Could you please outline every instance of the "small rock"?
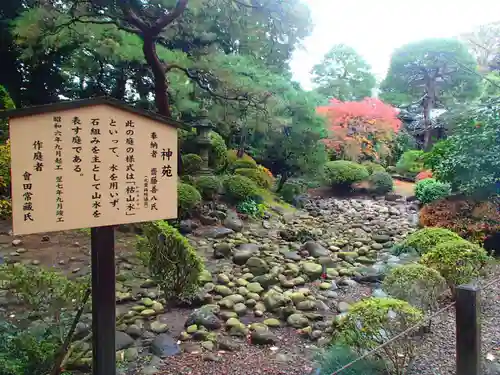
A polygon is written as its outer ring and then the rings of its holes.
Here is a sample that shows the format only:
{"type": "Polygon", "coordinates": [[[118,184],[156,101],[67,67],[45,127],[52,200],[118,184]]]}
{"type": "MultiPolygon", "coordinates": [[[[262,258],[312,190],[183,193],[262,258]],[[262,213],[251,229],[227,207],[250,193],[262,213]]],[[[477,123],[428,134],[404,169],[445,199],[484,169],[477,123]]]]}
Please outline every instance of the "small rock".
{"type": "Polygon", "coordinates": [[[115,350],[117,351],[128,348],[134,344],[134,340],[129,335],[124,332],[119,331],[115,331],[115,350]]]}
{"type": "Polygon", "coordinates": [[[20,239],[14,239],[12,242],[12,246],[20,246],[22,244],[22,240],[20,239]]]}
{"type": "Polygon", "coordinates": [[[152,309],[146,309],[140,312],[140,314],[141,316],[146,317],[151,317],[155,315],[156,315],[156,311],[152,309]]]}
{"type": "Polygon", "coordinates": [[[205,341],[201,343],[201,346],[205,349],[211,351],[213,351],[215,347],[213,342],[209,341],[205,341]]]}
{"type": "Polygon", "coordinates": [[[273,318],[270,318],[263,321],[264,324],[269,327],[276,328],[281,326],[281,322],[277,319],[273,318]]]}
{"type": "Polygon", "coordinates": [[[302,314],[298,313],[290,315],[287,319],[287,323],[291,326],[295,328],[303,328],[309,325],[309,320],[302,314]]]}
{"type": "Polygon", "coordinates": [[[347,302],[341,301],[338,305],[338,310],[340,313],[344,313],[350,310],[350,306],[347,302]]]}
{"type": "Polygon", "coordinates": [[[151,331],[158,334],[166,332],[168,329],[168,325],[164,323],[162,323],[158,321],[153,321],[150,326],[151,331]]]}
{"type": "Polygon", "coordinates": [[[276,343],[277,342],[277,338],[276,337],[272,332],[268,330],[259,329],[254,331],[251,334],[251,340],[252,344],[263,345],[271,345],[276,343]]]}
{"type": "Polygon", "coordinates": [[[177,346],[177,341],[172,338],[169,334],[164,333],[159,335],[155,338],[151,344],[151,349],[152,353],[160,357],[165,357],[174,355],[180,353],[180,349],[178,345],[177,346]]]}

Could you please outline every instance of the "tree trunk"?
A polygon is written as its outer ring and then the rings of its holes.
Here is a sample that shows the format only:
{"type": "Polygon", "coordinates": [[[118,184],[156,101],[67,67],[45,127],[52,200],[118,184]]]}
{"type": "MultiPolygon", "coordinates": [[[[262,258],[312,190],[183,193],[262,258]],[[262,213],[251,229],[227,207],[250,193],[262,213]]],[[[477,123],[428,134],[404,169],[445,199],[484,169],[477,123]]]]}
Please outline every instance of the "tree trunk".
{"type": "MultiPolygon", "coordinates": [[[[168,87],[166,77],[166,72],[164,67],[157,55],[155,37],[153,36],[143,35],[143,52],[146,60],[152,71],[153,75],[155,99],[155,103],[158,113],[166,117],[171,117],[171,113],[169,105],[169,100],[167,91],[168,87]]],[[[177,158],[178,175],[180,175],[182,171],[182,160],[180,150],[178,147],[177,158]]]]}
{"type": "Polygon", "coordinates": [[[288,179],[289,178],[288,173],[284,172],[286,173],[281,174],[280,179],[278,183],[277,189],[276,192],[280,192],[282,189],[284,185],[288,179]]]}
{"type": "Polygon", "coordinates": [[[435,104],[435,81],[429,77],[426,80],[426,97],[423,101],[424,128],[424,151],[429,151],[432,146],[432,127],[431,112],[434,108],[435,104]]]}

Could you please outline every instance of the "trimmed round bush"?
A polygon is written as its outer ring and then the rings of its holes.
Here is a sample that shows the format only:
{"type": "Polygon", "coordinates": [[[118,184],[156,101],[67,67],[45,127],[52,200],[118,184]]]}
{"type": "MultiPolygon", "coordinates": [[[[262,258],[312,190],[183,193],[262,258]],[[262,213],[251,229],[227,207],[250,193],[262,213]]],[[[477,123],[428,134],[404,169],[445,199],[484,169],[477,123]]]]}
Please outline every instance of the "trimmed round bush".
{"type": "Polygon", "coordinates": [[[465,241],[457,234],[447,229],[434,227],[428,227],[416,231],[408,236],[404,241],[396,246],[398,251],[396,253],[398,254],[411,251],[412,250],[416,251],[419,255],[423,255],[440,243],[455,240],[459,241],[460,240],[465,241]]]}
{"type": "Polygon", "coordinates": [[[284,201],[291,204],[294,202],[294,198],[299,195],[303,193],[305,191],[304,187],[300,183],[294,182],[286,182],[283,186],[279,192],[279,193],[284,201]]]}
{"type": "Polygon", "coordinates": [[[272,185],[272,178],[264,171],[257,168],[239,168],[234,171],[235,174],[245,176],[249,178],[255,182],[258,186],[266,189],[270,189],[272,185]]]}
{"type": "Polygon", "coordinates": [[[333,187],[348,188],[354,183],[362,181],[369,177],[369,173],[365,167],[355,162],[343,160],[339,160],[337,161],[331,161],[325,164],[324,169],[324,175],[325,181],[333,187]]]}
{"type": "Polygon", "coordinates": [[[233,175],[226,178],[223,183],[225,193],[227,197],[236,202],[241,202],[253,198],[258,195],[258,187],[252,180],[247,177],[240,175],[233,175]]]}
{"type": "Polygon", "coordinates": [[[421,203],[426,204],[446,197],[451,194],[451,185],[447,183],[439,182],[432,178],[427,178],[418,182],[415,186],[415,196],[421,203]]]}
{"type": "Polygon", "coordinates": [[[385,172],[386,170],[383,166],[374,162],[368,161],[366,161],[361,163],[367,170],[370,175],[371,175],[375,172],[385,172]]]}
{"type": "Polygon", "coordinates": [[[201,203],[202,199],[200,192],[193,186],[185,183],[178,183],[177,189],[178,195],[178,208],[180,217],[184,217],[188,215],[190,210],[191,210],[199,204],[201,203]]]}
{"type": "Polygon", "coordinates": [[[234,171],[238,169],[257,169],[257,163],[252,159],[238,159],[231,165],[231,169],[234,171]]]}
{"type": "Polygon", "coordinates": [[[195,185],[198,190],[201,194],[203,198],[209,200],[213,199],[216,194],[218,193],[221,188],[221,183],[219,179],[215,176],[199,176],[195,181],[195,185]]]}
{"type": "Polygon", "coordinates": [[[383,281],[382,286],[383,290],[393,297],[407,302],[414,306],[426,311],[436,309],[439,296],[446,290],[446,282],[439,272],[434,269],[420,264],[408,264],[392,268],[383,281]]]}
{"type": "Polygon", "coordinates": [[[226,144],[224,140],[220,134],[214,131],[209,134],[211,144],[211,148],[209,152],[209,166],[216,171],[221,171],[226,167],[227,163],[227,148],[226,144]]]}
{"type": "Polygon", "coordinates": [[[180,301],[190,300],[199,291],[200,281],[200,275],[204,269],[203,261],[194,248],[190,245],[189,241],[174,228],[164,221],[156,221],[145,223],[142,227],[143,231],[143,235],[139,237],[136,246],[140,257],[148,268],[150,272],[152,279],[157,282],[165,297],[169,301],[175,300],[180,301]]]}
{"type": "MultiPolygon", "coordinates": [[[[375,348],[393,338],[416,324],[423,322],[423,315],[420,310],[401,300],[390,298],[379,298],[371,297],[360,301],[352,305],[346,317],[339,326],[340,341],[353,349],[360,355],[375,348]]],[[[392,341],[382,350],[378,353],[389,367],[389,373],[402,374],[414,358],[417,342],[410,336],[406,335],[392,341]]]]}
{"type": "Polygon", "coordinates": [[[183,174],[188,175],[192,175],[198,173],[201,169],[203,162],[202,158],[199,155],[195,154],[185,154],[187,155],[182,155],[182,160],[183,174]]]}
{"type": "Polygon", "coordinates": [[[377,171],[372,174],[369,179],[372,189],[375,193],[380,194],[385,194],[393,190],[393,181],[392,176],[388,173],[384,171],[377,171]]]}
{"type": "Polygon", "coordinates": [[[400,158],[396,165],[396,170],[398,174],[414,176],[420,172],[424,169],[424,161],[423,163],[424,152],[420,150],[411,150],[403,153],[400,158]]]}
{"type": "Polygon", "coordinates": [[[468,241],[462,239],[458,240],[452,240],[438,244],[430,251],[423,255],[420,261],[421,263],[438,271],[445,279],[454,296],[456,286],[468,283],[480,275],[480,271],[487,263],[489,259],[487,253],[483,248],[468,241]]]}

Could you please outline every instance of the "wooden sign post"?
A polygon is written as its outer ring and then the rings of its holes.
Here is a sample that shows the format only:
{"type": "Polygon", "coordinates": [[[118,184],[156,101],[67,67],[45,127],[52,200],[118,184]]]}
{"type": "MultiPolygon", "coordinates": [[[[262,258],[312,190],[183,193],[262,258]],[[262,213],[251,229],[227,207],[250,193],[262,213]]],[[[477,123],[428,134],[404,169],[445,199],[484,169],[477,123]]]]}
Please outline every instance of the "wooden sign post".
{"type": "Polygon", "coordinates": [[[3,112],[2,117],[9,117],[11,152],[13,231],[15,235],[20,235],[91,227],[93,363],[93,375],[112,375],[116,374],[115,341],[115,298],[114,225],[177,218],[177,129],[181,125],[171,120],[150,112],[139,110],[112,99],[89,99],[3,112]]]}

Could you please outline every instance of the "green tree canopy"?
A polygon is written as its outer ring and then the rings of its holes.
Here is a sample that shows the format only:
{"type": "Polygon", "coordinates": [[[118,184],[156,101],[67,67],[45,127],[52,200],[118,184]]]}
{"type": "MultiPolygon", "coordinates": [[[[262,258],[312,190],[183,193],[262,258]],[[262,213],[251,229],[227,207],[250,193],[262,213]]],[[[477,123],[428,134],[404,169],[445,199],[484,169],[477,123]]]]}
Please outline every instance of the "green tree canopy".
{"type": "Polygon", "coordinates": [[[342,101],[356,101],[372,95],[372,91],[376,84],[376,80],[371,71],[371,67],[353,48],[343,44],[339,44],[332,47],[328,53],[324,56],[323,61],[312,68],[313,81],[317,86],[317,92],[330,98],[335,98],[342,101]]]}
{"type": "Polygon", "coordinates": [[[470,54],[465,45],[455,39],[428,39],[408,44],[395,50],[392,56],[389,71],[381,86],[381,99],[397,106],[403,106],[417,103],[422,106],[426,128],[425,147],[430,145],[431,110],[435,108],[441,108],[470,99],[477,97],[479,93],[480,76],[476,72],[477,65],[474,57],[470,54]]]}

